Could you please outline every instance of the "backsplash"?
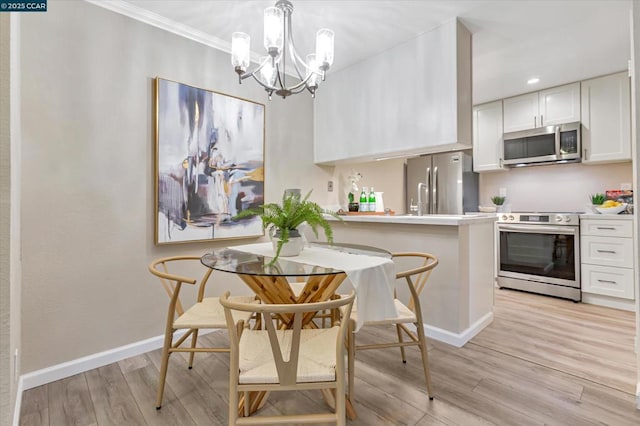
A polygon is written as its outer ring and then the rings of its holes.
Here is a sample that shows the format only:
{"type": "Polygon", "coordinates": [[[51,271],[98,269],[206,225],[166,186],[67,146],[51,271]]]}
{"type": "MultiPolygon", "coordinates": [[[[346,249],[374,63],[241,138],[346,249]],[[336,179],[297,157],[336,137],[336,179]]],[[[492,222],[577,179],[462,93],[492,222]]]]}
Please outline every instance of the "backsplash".
{"type": "Polygon", "coordinates": [[[492,206],[490,198],[495,195],[499,195],[500,188],[506,188],[507,192],[505,204],[513,211],[573,211],[582,212],[589,203],[589,194],[602,193],[609,189],[620,189],[621,183],[633,184],[632,162],[597,165],[569,164],[515,168],[505,172],[485,173],[480,174],[480,203],[484,206],[492,206]]]}

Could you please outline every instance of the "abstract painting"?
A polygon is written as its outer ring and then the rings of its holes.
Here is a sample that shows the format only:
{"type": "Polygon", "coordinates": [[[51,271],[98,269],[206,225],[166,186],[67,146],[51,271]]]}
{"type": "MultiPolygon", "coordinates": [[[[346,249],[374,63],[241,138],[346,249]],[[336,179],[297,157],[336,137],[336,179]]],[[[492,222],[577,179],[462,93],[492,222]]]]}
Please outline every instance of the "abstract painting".
{"type": "Polygon", "coordinates": [[[254,237],[264,235],[261,219],[256,216],[241,220],[233,220],[234,216],[242,210],[261,206],[264,202],[264,105],[250,101],[156,77],[155,103],[156,107],[156,179],[155,244],[163,244],[254,237]]]}

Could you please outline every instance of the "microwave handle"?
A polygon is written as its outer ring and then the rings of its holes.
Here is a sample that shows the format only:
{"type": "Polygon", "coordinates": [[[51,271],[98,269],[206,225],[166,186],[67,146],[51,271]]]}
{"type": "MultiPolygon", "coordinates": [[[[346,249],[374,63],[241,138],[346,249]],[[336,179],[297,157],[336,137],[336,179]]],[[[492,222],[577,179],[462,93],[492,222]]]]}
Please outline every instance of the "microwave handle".
{"type": "Polygon", "coordinates": [[[556,126],[555,131],[555,151],[557,158],[560,158],[561,153],[560,150],[560,127],[562,126],[556,126]]]}

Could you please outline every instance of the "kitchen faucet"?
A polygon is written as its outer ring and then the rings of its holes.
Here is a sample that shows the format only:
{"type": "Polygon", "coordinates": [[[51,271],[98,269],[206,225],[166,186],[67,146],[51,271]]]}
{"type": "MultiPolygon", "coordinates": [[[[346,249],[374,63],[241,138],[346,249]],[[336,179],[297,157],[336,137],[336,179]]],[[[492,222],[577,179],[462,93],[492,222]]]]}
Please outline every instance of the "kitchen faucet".
{"type": "Polygon", "coordinates": [[[426,185],[425,183],[419,182],[417,185],[417,214],[418,216],[422,216],[422,189],[427,186],[426,185]]]}

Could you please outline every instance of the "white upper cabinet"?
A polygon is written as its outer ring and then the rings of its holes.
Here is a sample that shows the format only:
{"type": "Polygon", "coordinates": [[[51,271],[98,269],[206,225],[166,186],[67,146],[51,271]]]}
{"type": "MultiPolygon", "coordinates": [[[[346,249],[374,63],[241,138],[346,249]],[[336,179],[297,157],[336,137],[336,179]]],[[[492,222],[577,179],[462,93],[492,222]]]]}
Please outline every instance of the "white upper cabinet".
{"type": "Polygon", "coordinates": [[[371,160],[382,157],[408,155],[441,151],[455,148],[468,149],[472,146],[471,61],[471,33],[460,23],[454,19],[433,30],[345,69],[330,73],[318,89],[314,103],[314,163],[319,164],[334,164],[338,162],[371,160]]]}
{"type": "Polygon", "coordinates": [[[630,84],[627,72],[623,72],[589,80],[582,81],[582,131],[583,163],[590,164],[624,161],[631,161],[630,84]]]}
{"type": "Polygon", "coordinates": [[[580,82],[559,86],[541,91],[504,99],[503,103],[504,109],[504,133],[531,129],[544,126],[580,121],[580,82]]]}
{"type": "Polygon", "coordinates": [[[502,163],[503,149],[503,110],[502,101],[496,101],[485,104],[478,105],[473,108],[473,170],[477,172],[504,170],[502,163]]]}
{"type": "Polygon", "coordinates": [[[539,113],[538,102],[538,94],[537,92],[504,99],[503,101],[504,111],[504,133],[535,128],[538,127],[537,121],[539,113]]]}
{"type": "Polygon", "coordinates": [[[540,115],[538,127],[575,122],[579,122],[581,118],[580,101],[580,82],[569,84],[545,90],[539,92],[539,113],[540,115]]]}

